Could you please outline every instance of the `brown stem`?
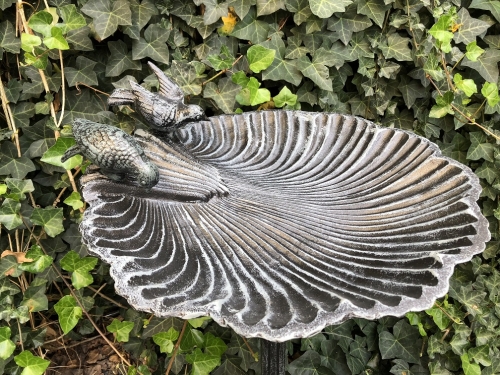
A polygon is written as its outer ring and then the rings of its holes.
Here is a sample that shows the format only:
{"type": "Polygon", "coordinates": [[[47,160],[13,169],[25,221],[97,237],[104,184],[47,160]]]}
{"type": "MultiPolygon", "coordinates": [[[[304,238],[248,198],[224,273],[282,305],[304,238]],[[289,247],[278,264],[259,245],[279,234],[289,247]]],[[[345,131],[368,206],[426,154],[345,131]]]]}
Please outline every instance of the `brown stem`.
{"type": "Polygon", "coordinates": [[[87,286],[87,288],[88,288],[95,293],[94,296],[95,298],[95,295],[98,295],[119,307],[124,309],[128,309],[128,307],[121,304],[106,296],[105,294],[101,293],[101,289],[105,287],[107,285],[105,284],[104,284],[97,290],[91,286],[87,286]]]}
{"type": "Polygon", "coordinates": [[[246,338],[242,336],[239,336],[242,338],[250,353],[256,362],[258,362],[258,356],[256,356],[256,355],[253,351],[246,338]]]}
{"type": "MultiPolygon", "coordinates": [[[[224,69],[206,81],[202,83],[203,86],[207,84],[209,82],[213,80],[223,74],[227,72],[228,70],[229,69],[224,69]]],[[[233,67],[243,56],[244,55],[240,55],[232,64],[233,67]]]]}
{"type": "Polygon", "coordinates": [[[110,94],[99,90],[93,87],[81,82],[76,82],[75,87],[79,92],[81,91],[79,87],[79,85],[82,85],[88,88],[93,90],[94,91],[107,96],[110,96],[110,94]]]}
{"type": "MultiPolygon", "coordinates": [[[[113,350],[120,358],[121,360],[129,366],[131,366],[130,362],[125,358],[122,354],[106,336],[99,327],[93,320],[89,313],[86,310],[75,293],[72,287],[63,276],[59,269],[52,263],[52,267],[64,283],[67,288],[72,296],[76,301],[79,306],[82,310],[82,311],[93,326],[94,328],[99,334],[113,350]]],[[[45,254],[48,254],[45,250],[38,237],[33,235],[35,240],[45,254]]],[[[31,228],[30,229],[22,217],[23,221],[28,228],[30,232],[34,233],[31,228]]]]}
{"type": "Polygon", "coordinates": [[[166,371],[165,375],[169,375],[171,369],[173,365],[173,362],[176,356],[182,339],[186,328],[188,323],[188,320],[185,320],[181,331],[178,339],[175,345],[172,355],[171,359],[169,361],[166,371]]]}

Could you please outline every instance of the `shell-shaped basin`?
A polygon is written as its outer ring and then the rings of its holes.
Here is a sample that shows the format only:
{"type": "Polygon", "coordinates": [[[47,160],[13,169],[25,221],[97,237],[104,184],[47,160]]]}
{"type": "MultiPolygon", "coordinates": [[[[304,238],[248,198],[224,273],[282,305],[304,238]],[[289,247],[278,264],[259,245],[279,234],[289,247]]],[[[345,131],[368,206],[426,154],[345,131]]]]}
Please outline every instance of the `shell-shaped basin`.
{"type": "Polygon", "coordinates": [[[295,111],[267,111],[212,117],[210,121],[190,124],[178,130],[176,143],[168,143],[146,134],[136,139],[160,171],[160,183],[149,191],[98,178],[84,182],[83,193],[90,207],[85,214],[81,229],[89,250],[110,264],[117,291],[136,308],[162,316],[192,317],[209,315],[221,325],[228,325],[241,335],[279,341],[313,335],[328,325],[339,323],[350,317],[375,318],[429,308],[437,298],[446,294],[454,265],[470,260],[473,255],[482,251],[490,236],[487,222],[476,203],[481,189],[478,179],[468,167],[441,155],[437,146],[426,139],[404,131],[378,127],[369,121],[353,116],[295,111]]]}

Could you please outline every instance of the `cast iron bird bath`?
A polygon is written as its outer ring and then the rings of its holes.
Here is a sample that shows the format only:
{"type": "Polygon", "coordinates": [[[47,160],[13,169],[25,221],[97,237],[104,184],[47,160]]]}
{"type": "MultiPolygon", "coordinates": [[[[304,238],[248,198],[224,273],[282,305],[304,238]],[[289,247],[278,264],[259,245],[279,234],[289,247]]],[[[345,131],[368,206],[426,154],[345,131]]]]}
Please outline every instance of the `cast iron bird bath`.
{"type": "Polygon", "coordinates": [[[117,292],[125,297],[136,309],[162,316],[189,318],[208,315],[223,326],[229,326],[242,336],[261,338],[263,374],[285,374],[284,340],[315,335],[326,326],[354,317],[369,319],[426,309],[447,292],[449,279],[456,264],[465,262],[484,249],[484,243],[489,240],[488,224],[476,203],[481,189],[477,178],[469,168],[442,155],[436,145],[425,139],[405,131],[378,127],[369,121],[353,116],[295,111],[266,111],[213,117],[208,120],[175,127],[173,141],[137,130],[134,140],[159,171],[159,182],[149,190],[127,180],[127,175],[119,182],[95,172],[82,177],[83,195],[89,205],[80,228],[90,251],[109,263],[117,292]]]}

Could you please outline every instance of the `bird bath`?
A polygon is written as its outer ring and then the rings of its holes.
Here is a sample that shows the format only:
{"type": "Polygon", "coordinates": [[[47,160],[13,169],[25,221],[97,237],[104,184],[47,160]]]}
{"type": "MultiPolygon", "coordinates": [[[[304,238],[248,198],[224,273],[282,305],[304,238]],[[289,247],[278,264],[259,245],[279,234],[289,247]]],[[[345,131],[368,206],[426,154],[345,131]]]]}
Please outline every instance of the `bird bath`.
{"type": "Polygon", "coordinates": [[[337,324],[351,317],[372,319],[426,309],[447,292],[449,279],[456,264],[465,262],[482,250],[489,239],[488,224],[476,203],[481,189],[478,179],[469,168],[441,154],[437,146],[426,139],[404,131],[378,127],[369,121],[353,116],[295,111],[265,111],[215,117],[175,128],[173,140],[160,139],[143,131],[136,132],[135,140],[159,172],[159,183],[150,189],[108,179],[99,174],[89,174],[82,177],[83,195],[89,205],[80,228],[88,250],[110,264],[117,292],[138,310],[149,311],[160,317],[174,316],[184,318],[210,316],[220,325],[229,326],[242,336],[261,338],[263,370],[265,374],[285,374],[284,340],[315,335],[328,325],[337,324]]]}

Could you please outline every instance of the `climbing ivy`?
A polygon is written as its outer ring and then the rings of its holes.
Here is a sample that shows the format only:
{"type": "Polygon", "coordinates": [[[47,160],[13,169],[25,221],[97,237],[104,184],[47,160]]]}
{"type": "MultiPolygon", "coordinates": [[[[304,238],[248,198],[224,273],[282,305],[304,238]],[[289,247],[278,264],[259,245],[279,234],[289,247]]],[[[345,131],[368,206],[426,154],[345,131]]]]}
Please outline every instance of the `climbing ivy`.
{"type": "Polygon", "coordinates": [[[61,164],[60,156],[74,144],[69,126],[76,117],[113,125],[129,132],[144,126],[127,106],[110,112],[105,99],[114,88],[128,88],[131,80],[155,91],[158,83],[145,64],[152,60],[178,83],[191,103],[199,104],[211,115],[277,108],[343,113],[362,116],[384,126],[408,130],[436,142],[444,154],[473,168],[483,187],[480,203],[493,237],[483,254],[456,268],[448,294],[427,311],[409,313],[404,317],[386,317],[374,322],[356,318],[326,329],[314,337],[287,342],[290,374],[378,374],[487,375],[500,374],[500,271],[499,267],[500,115],[499,79],[500,43],[500,2],[496,0],[289,0],[50,0],[32,3],[12,0],[0,0],[0,97],[2,105],[0,131],[0,373],[38,375],[61,364],[54,342],[60,347],[72,342],[82,344],[90,337],[101,337],[114,355],[117,371],[129,374],[260,374],[258,340],[247,340],[205,318],[184,321],[175,318],[161,319],[133,309],[115,292],[107,265],[88,255],[77,228],[86,207],[76,181],[89,164],[78,155],[61,164]]]}

